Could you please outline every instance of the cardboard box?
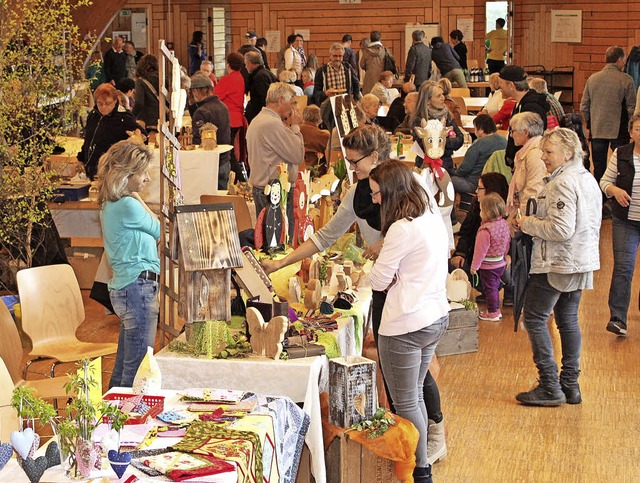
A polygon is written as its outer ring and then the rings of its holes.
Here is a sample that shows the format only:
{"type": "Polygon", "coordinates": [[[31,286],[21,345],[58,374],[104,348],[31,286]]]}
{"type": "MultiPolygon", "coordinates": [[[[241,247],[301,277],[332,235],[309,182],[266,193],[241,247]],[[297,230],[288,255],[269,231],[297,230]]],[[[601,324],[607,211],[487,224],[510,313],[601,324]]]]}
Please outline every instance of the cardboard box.
{"type": "Polygon", "coordinates": [[[69,263],[73,269],[81,289],[91,289],[93,285],[96,274],[103,252],[103,248],[97,247],[73,247],[66,250],[69,263]]]}
{"type": "Polygon", "coordinates": [[[332,442],[325,455],[328,483],[400,483],[394,472],[394,462],[380,457],[369,450],[343,433],[336,437],[332,442]]]}
{"type": "Polygon", "coordinates": [[[473,352],[478,352],[478,316],[476,311],[464,309],[457,309],[449,311],[449,326],[446,332],[440,340],[436,348],[436,354],[438,357],[443,356],[473,352]]]}

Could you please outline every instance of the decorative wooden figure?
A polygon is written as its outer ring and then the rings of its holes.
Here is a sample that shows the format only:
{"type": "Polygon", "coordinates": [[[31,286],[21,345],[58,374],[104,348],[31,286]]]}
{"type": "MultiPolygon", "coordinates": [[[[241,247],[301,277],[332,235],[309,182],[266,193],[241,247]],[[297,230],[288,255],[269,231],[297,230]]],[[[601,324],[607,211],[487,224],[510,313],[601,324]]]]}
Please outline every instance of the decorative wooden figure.
{"type": "Polygon", "coordinates": [[[274,317],[266,324],[263,318],[259,311],[253,307],[249,307],[246,314],[247,322],[251,339],[251,345],[254,353],[274,359],[278,359],[283,349],[282,343],[288,328],[288,320],[286,316],[278,316],[274,317]]]}
{"type": "Polygon", "coordinates": [[[255,247],[261,249],[265,252],[280,251],[284,249],[286,230],[285,217],[281,206],[282,194],[282,187],[279,179],[272,179],[265,188],[265,193],[269,198],[269,205],[261,211],[256,222],[255,235],[255,247]]]}
{"type": "Polygon", "coordinates": [[[212,150],[216,148],[218,144],[217,141],[217,127],[212,123],[206,123],[200,128],[201,140],[201,145],[202,149],[207,150],[212,150]]]}
{"type": "Polygon", "coordinates": [[[314,310],[318,308],[320,304],[322,296],[322,287],[320,281],[316,279],[311,279],[308,283],[306,288],[304,292],[304,302],[305,308],[314,310]]]}
{"type": "Polygon", "coordinates": [[[293,198],[294,206],[294,230],[293,247],[296,248],[309,238],[313,234],[314,230],[313,222],[308,213],[307,185],[303,177],[303,173],[299,173],[294,188],[294,194],[293,198]]]}
{"type": "Polygon", "coordinates": [[[242,267],[242,254],[237,235],[236,220],[231,202],[211,205],[186,205],[175,207],[179,241],[179,291],[180,299],[179,314],[189,323],[206,320],[219,320],[230,321],[231,315],[230,303],[231,297],[230,281],[232,268],[242,267]]]}

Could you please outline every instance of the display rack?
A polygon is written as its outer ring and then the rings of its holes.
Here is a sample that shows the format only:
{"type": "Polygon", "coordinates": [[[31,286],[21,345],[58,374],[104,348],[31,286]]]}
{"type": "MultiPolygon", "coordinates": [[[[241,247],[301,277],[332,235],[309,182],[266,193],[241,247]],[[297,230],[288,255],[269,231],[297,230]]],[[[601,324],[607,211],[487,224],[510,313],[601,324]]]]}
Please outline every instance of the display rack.
{"type": "Polygon", "coordinates": [[[528,75],[543,78],[547,83],[549,93],[553,94],[558,91],[563,91],[559,100],[566,112],[572,112],[574,101],[574,66],[569,66],[555,67],[548,71],[543,65],[528,65],[530,66],[523,66],[528,75]]]}

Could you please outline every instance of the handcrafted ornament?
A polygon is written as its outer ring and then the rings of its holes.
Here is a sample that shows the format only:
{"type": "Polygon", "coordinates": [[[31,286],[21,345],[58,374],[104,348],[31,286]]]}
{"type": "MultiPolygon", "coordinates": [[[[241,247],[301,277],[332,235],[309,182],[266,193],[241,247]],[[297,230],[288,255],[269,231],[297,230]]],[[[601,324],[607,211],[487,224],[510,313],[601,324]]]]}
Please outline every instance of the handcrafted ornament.
{"type": "Polygon", "coordinates": [[[85,478],[87,478],[96,465],[98,458],[98,451],[95,445],[91,440],[86,440],[78,437],[76,445],[76,461],[79,473],[85,478]]]}
{"type": "Polygon", "coordinates": [[[293,246],[296,248],[309,238],[314,232],[313,222],[308,213],[307,194],[307,185],[303,177],[303,173],[299,173],[294,186],[294,231],[293,246]]]}
{"type": "Polygon", "coordinates": [[[444,155],[448,133],[448,128],[445,127],[444,122],[436,119],[427,121],[422,118],[421,126],[415,128],[416,133],[423,142],[425,156],[424,159],[423,169],[421,173],[429,190],[433,195],[437,203],[440,208],[446,208],[453,205],[455,196],[455,192],[449,174],[442,168],[443,164],[441,157],[444,155]]]}
{"type": "Polygon", "coordinates": [[[299,303],[302,297],[302,281],[300,277],[291,277],[289,280],[289,303],[299,303]]]}
{"type": "Polygon", "coordinates": [[[459,302],[463,300],[469,300],[471,296],[471,285],[467,275],[462,269],[455,269],[447,276],[446,285],[447,298],[452,302],[459,302]]]}
{"type": "Polygon", "coordinates": [[[321,290],[322,285],[319,280],[315,279],[311,279],[307,284],[306,289],[304,293],[304,302],[305,308],[314,310],[318,308],[320,304],[322,295],[321,290]]]}
{"type": "Polygon", "coordinates": [[[13,431],[10,436],[11,443],[18,455],[25,459],[33,455],[34,450],[32,449],[34,445],[36,435],[32,428],[26,428],[22,431],[13,431]]]}
{"type": "Polygon", "coordinates": [[[147,136],[143,134],[142,133],[140,129],[136,129],[135,131],[126,131],[127,135],[129,136],[128,141],[133,142],[137,144],[144,144],[147,139],[147,136]]]}
{"type": "Polygon", "coordinates": [[[108,459],[111,467],[118,477],[119,479],[122,478],[128,467],[130,463],[132,458],[130,452],[119,452],[111,449],[108,453],[108,459]]]}
{"type": "Polygon", "coordinates": [[[288,318],[285,316],[278,316],[274,317],[266,324],[263,318],[259,311],[253,307],[247,308],[247,323],[251,339],[251,344],[254,353],[274,359],[278,359],[283,349],[282,343],[288,328],[288,318]]]}
{"type": "Polygon", "coordinates": [[[38,483],[49,466],[46,456],[41,456],[34,460],[30,457],[25,459],[22,464],[23,470],[29,479],[30,483],[38,483]]]}
{"type": "Polygon", "coordinates": [[[332,167],[326,174],[316,179],[311,183],[309,201],[313,203],[317,202],[322,196],[330,196],[336,189],[340,181],[340,180],[335,174],[332,167]]]}
{"type": "Polygon", "coordinates": [[[217,146],[217,126],[211,123],[205,123],[200,127],[201,143],[201,147],[205,150],[214,150],[217,146]]]}
{"type": "Polygon", "coordinates": [[[53,441],[49,443],[46,449],[45,456],[47,460],[48,466],[49,467],[57,466],[61,464],[60,451],[57,442],[53,441]]]}
{"type": "Polygon", "coordinates": [[[8,443],[0,443],[0,470],[2,470],[7,463],[11,458],[13,451],[12,445],[8,443]]]}
{"type": "Polygon", "coordinates": [[[265,188],[265,195],[269,196],[269,205],[262,210],[259,215],[256,223],[255,234],[255,246],[266,252],[278,251],[284,249],[286,230],[284,219],[283,210],[281,206],[282,194],[282,186],[280,180],[273,178],[265,188]]]}
{"type": "Polygon", "coordinates": [[[161,375],[159,366],[153,354],[153,347],[147,347],[147,353],[140,364],[135,376],[133,383],[133,394],[159,394],[161,387],[161,375]]]}

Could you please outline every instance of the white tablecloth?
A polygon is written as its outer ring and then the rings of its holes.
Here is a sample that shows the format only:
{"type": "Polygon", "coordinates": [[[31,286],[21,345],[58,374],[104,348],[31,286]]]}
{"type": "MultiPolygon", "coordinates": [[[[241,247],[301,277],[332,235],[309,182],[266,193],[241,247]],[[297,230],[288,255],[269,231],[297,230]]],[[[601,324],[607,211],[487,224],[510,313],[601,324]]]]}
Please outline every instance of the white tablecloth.
{"type": "Polygon", "coordinates": [[[319,395],[321,391],[326,391],[328,387],[328,359],[324,356],[295,359],[286,361],[274,360],[254,355],[245,359],[220,360],[198,359],[172,352],[165,348],[155,355],[162,374],[162,389],[178,390],[193,387],[214,387],[222,389],[236,389],[288,397],[297,402],[303,402],[303,410],[309,415],[311,422],[305,440],[310,452],[312,471],[317,483],[326,483],[326,476],[319,395]]]}

